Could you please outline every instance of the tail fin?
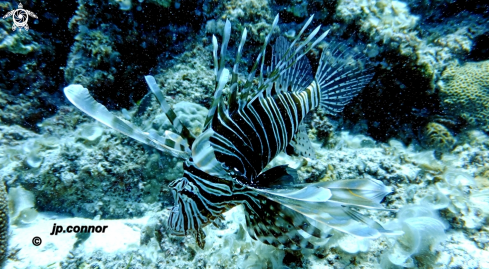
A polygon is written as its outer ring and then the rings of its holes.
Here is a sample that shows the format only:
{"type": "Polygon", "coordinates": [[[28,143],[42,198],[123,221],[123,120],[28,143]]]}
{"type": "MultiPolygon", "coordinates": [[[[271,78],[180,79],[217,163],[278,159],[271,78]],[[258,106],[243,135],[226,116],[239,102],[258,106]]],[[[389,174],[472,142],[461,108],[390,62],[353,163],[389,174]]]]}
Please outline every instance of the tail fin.
{"type": "Polygon", "coordinates": [[[361,58],[358,54],[352,54],[347,52],[348,48],[342,45],[339,45],[331,51],[323,51],[315,78],[319,86],[321,93],[321,107],[330,114],[335,115],[343,110],[344,106],[362,90],[369,82],[373,76],[373,71],[369,68],[362,68],[357,61],[361,58]]]}

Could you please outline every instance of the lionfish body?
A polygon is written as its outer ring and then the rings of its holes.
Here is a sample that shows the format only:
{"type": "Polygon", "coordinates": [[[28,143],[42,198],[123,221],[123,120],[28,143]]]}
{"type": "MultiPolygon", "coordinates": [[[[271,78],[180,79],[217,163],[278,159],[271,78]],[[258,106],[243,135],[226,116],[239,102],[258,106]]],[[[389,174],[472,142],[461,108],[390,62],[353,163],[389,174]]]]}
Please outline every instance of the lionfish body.
{"type": "Polygon", "coordinates": [[[271,66],[264,68],[266,50],[272,32],[278,21],[278,15],[254,65],[244,81],[238,81],[238,66],[247,33],[244,29],[232,72],[224,67],[227,46],[230,36],[231,24],[227,20],[219,57],[217,40],[213,36],[216,89],[213,102],[206,120],[203,133],[196,137],[179,121],[165,100],[154,78],[146,75],[146,80],[178,134],[166,131],[163,138],[153,131],[143,132],[130,123],[116,117],[89,95],[88,90],[79,85],[71,85],[65,89],[65,94],[74,105],[101,122],[139,141],[184,159],[184,175],[170,184],[175,202],[168,221],[169,227],[179,235],[194,235],[200,247],[205,246],[205,235],[202,229],[205,225],[222,218],[222,213],[237,205],[243,205],[245,210],[248,233],[254,238],[277,247],[294,249],[313,248],[314,238],[324,238],[330,236],[317,226],[328,227],[360,237],[375,237],[387,232],[380,224],[363,216],[351,208],[383,209],[378,203],[391,191],[379,181],[361,179],[305,184],[296,184],[297,172],[288,166],[279,166],[264,170],[273,158],[291,145],[299,155],[314,158],[302,121],[310,111],[320,106],[331,114],[338,113],[368,83],[372,76],[369,72],[349,64],[344,53],[337,51],[322,54],[316,76],[313,75],[305,54],[325,38],[327,31],[312,42],[319,31],[319,26],[301,43],[300,37],[311,22],[312,16],[291,44],[280,36],[273,46],[271,66]],[[229,83],[229,92],[224,99],[223,89],[229,83]],[[259,67],[259,77],[254,76],[259,67]]]}

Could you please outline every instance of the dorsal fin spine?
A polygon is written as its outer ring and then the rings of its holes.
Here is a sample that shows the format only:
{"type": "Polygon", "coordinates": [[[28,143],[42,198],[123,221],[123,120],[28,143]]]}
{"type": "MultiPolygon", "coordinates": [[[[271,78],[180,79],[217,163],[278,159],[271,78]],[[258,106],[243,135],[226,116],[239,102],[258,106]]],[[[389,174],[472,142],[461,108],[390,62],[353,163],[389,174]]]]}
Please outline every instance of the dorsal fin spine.
{"type": "Polygon", "coordinates": [[[149,75],[144,77],[149,87],[152,92],[157,98],[157,99],[160,104],[162,109],[173,126],[176,131],[184,138],[185,138],[191,147],[193,141],[195,141],[195,137],[181,121],[177,117],[174,111],[166,101],[163,95],[161,90],[157,84],[155,78],[149,75]]]}
{"type": "Polygon", "coordinates": [[[229,70],[225,68],[220,73],[220,74],[217,85],[216,90],[214,94],[214,99],[210,109],[209,110],[208,115],[205,122],[205,129],[209,125],[216,111],[218,105],[221,100],[222,92],[222,91],[224,87],[228,81],[229,77],[229,70]]]}
{"type": "Polygon", "coordinates": [[[239,105],[237,102],[238,83],[239,61],[241,60],[242,52],[244,45],[246,41],[247,33],[247,29],[245,28],[242,33],[241,41],[240,42],[237,53],[235,63],[233,67],[232,77],[229,98],[229,109],[232,113],[233,112],[237,109],[238,109],[239,105]]]}
{"type": "Polygon", "coordinates": [[[308,45],[321,29],[321,25],[315,28],[308,36],[305,41],[301,42],[297,49],[296,49],[291,53],[289,53],[300,39],[303,33],[312,20],[313,16],[311,16],[308,20],[292,43],[289,46],[283,55],[282,59],[280,59],[276,65],[272,70],[266,81],[261,84],[258,90],[261,91],[265,90],[270,84],[274,82],[287,70],[291,68],[314,47],[326,37],[329,31],[324,32],[321,36],[316,39],[313,43],[304,50],[302,49],[307,45],[308,45]]]}
{"type": "Polygon", "coordinates": [[[229,77],[229,70],[225,69],[225,57],[228,43],[230,38],[231,28],[231,23],[227,19],[225,25],[223,36],[223,42],[221,46],[220,60],[219,62],[217,53],[218,49],[218,44],[217,39],[213,34],[213,40],[212,38],[213,46],[214,70],[216,78],[216,84],[215,89],[214,100],[209,111],[204,124],[204,130],[207,129],[211,122],[222,94],[222,90],[227,82],[229,77]]]}
{"type": "Polygon", "coordinates": [[[264,64],[266,53],[266,48],[268,44],[269,43],[274,30],[277,25],[279,19],[279,15],[277,14],[274,19],[270,32],[268,34],[262,47],[261,54],[260,52],[261,57],[260,76],[259,81],[261,85],[263,82],[263,72],[264,64]]]}
{"type": "Polygon", "coordinates": [[[231,22],[230,24],[229,20],[226,20],[223,36],[223,42],[221,46],[221,50],[219,68],[218,77],[220,77],[223,70],[224,70],[225,64],[225,59],[227,50],[227,46],[230,38],[231,26],[231,22]]]}
{"type": "Polygon", "coordinates": [[[353,60],[358,60],[359,54],[355,53],[348,53],[348,48],[344,47],[340,44],[329,53],[323,52],[321,56],[317,72],[315,78],[316,83],[321,93],[321,99],[320,106],[328,113],[334,115],[342,111],[345,105],[361,91],[371,80],[373,73],[369,68],[360,67],[352,63],[351,59],[347,59],[349,55],[353,60]],[[340,48],[344,49],[341,52],[340,48]]]}
{"type": "Polygon", "coordinates": [[[218,43],[217,39],[214,34],[212,38],[213,47],[213,51],[214,67],[214,71],[216,79],[216,83],[217,83],[218,73],[219,68],[217,52],[218,50],[218,43]]]}

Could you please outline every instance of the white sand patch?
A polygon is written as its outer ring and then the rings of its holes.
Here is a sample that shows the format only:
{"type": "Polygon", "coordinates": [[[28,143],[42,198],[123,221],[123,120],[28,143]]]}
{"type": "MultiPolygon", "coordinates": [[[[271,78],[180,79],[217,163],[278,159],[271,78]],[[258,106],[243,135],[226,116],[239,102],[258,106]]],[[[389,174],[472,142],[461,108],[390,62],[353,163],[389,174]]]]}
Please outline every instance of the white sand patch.
{"type": "Polygon", "coordinates": [[[6,260],[4,268],[36,268],[51,265],[49,268],[59,268],[59,262],[65,260],[77,240],[76,233],[68,233],[68,232],[50,235],[52,233],[54,224],[62,226],[65,231],[68,226],[107,226],[104,233],[91,233],[88,239],[79,246],[87,254],[99,249],[107,253],[112,253],[120,251],[126,252],[127,250],[140,247],[140,227],[148,222],[149,217],[144,217],[137,219],[101,220],[96,220],[80,218],[65,217],[61,215],[49,213],[40,213],[34,222],[27,226],[10,226],[9,250],[14,251],[19,250],[16,256],[18,261],[10,260],[6,260]],[[37,236],[41,238],[42,242],[38,247],[33,244],[32,239],[37,236]]]}

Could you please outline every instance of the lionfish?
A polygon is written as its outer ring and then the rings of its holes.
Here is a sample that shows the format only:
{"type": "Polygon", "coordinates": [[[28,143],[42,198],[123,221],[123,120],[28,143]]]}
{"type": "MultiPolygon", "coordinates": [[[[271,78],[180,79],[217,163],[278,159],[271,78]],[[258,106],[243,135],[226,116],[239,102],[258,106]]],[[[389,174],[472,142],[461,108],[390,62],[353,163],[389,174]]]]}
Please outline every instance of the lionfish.
{"type": "Polygon", "coordinates": [[[231,70],[225,67],[227,48],[231,31],[231,22],[226,21],[219,56],[216,36],[212,37],[214,66],[216,81],[214,99],[205,121],[202,133],[196,137],[178,119],[152,76],[145,76],[146,81],[177,133],[166,130],[162,137],[154,131],[144,132],[134,125],[110,113],[107,108],[95,101],[86,88],[79,85],[70,85],[64,89],[65,95],[75,106],[102,123],[154,148],[185,160],[183,176],[169,184],[175,201],[168,220],[168,226],[176,235],[193,235],[201,249],[205,244],[205,234],[202,228],[210,223],[217,223],[223,219],[222,213],[237,205],[243,205],[246,214],[247,230],[251,237],[279,248],[290,249],[315,248],[314,241],[331,236],[318,227],[327,227],[360,237],[375,238],[387,232],[380,224],[360,214],[355,208],[383,209],[379,202],[392,191],[378,180],[359,179],[303,184],[297,182],[297,171],[286,164],[266,169],[267,165],[280,153],[291,147],[300,155],[310,158],[314,158],[310,142],[302,122],[308,113],[320,106],[330,114],[337,114],[368,83],[373,75],[369,70],[352,64],[345,60],[349,54],[339,49],[322,53],[315,77],[305,55],[326,37],[328,30],[314,40],[320,30],[321,25],[316,28],[302,41],[301,37],[314,17],[309,18],[291,44],[283,37],[278,38],[273,46],[269,66],[265,66],[266,50],[278,21],[278,14],[254,64],[243,80],[239,78],[238,68],[248,31],[243,30],[234,65],[231,70]]]}

